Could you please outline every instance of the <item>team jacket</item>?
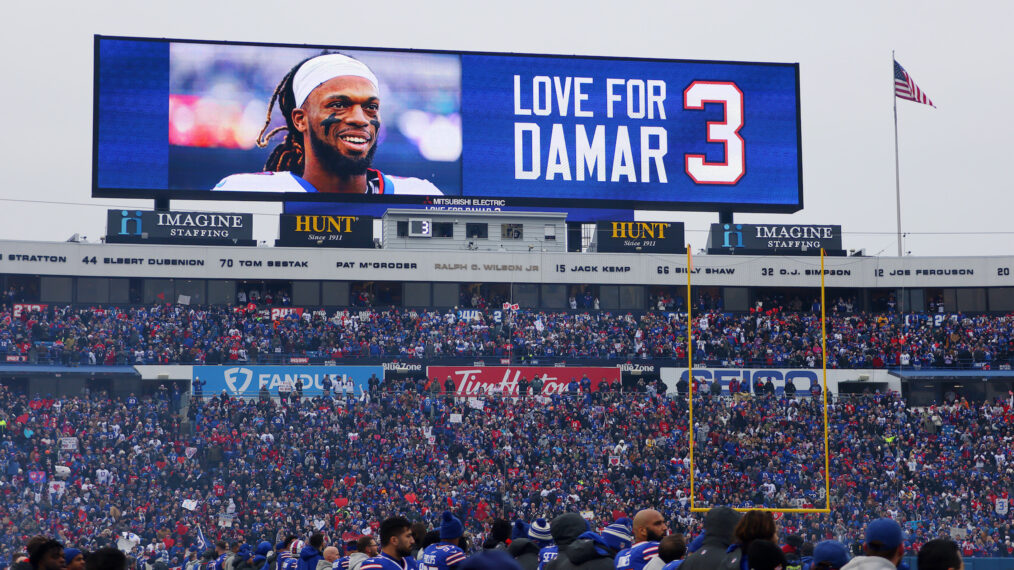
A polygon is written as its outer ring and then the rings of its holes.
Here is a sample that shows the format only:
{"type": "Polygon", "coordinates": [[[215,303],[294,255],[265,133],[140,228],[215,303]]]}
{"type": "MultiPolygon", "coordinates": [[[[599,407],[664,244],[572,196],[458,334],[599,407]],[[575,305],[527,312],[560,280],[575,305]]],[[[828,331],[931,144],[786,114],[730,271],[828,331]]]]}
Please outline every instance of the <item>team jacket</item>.
{"type": "Polygon", "coordinates": [[[362,563],[359,570],[419,570],[417,562],[410,556],[404,558],[401,564],[385,553],[381,553],[379,556],[368,559],[362,563]]]}
{"type": "Polygon", "coordinates": [[[448,570],[456,566],[466,559],[465,553],[458,547],[454,545],[445,543],[438,543],[426,547],[419,562],[419,570],[448,570]]]}
{"type": "Polygon", "coordinates": [[[633,545],[630,549],[626,549],[620,552],[616,557],[616,570],[642,570],[648,562],[657,555],[659,543],[654,541],[645,541],[633,545]]]}

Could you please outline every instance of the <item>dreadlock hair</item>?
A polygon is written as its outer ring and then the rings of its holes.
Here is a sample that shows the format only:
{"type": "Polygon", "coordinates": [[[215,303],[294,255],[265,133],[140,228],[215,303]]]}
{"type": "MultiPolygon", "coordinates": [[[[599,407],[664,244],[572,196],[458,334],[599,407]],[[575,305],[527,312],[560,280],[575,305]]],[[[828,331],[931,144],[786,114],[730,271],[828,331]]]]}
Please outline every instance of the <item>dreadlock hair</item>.
{"type": "Polygon", "coordinates": [[[256,140],[257,147],[266,148],[269,142],[274,136],[282,131],[288,131],[282,142],[274,147],[265,164],[263,170],[267,172],[289,171],[297,175],[302,176],[304,169],[304,147],[303,134],[297,130],[292,120],[292,112],[296,109],[293,85],[294,76],[303,64],[320,55],[327,55],[334,52],[323,51],[317,56],[308,57],[296,64],[282,79],[275,89],[269,101],[266,120],[256,140]],[[286,122],[286,126],[280,126],[268,131],[271,121],[273,108],[276,102],[286,122]]]}

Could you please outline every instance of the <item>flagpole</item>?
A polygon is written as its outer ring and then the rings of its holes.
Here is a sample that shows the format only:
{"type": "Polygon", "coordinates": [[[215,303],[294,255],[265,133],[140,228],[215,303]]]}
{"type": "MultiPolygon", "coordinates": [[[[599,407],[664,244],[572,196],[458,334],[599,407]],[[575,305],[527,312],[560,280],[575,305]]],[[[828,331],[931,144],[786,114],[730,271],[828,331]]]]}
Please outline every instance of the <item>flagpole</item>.
{"type": "Polygon", "coordinates": [[[897,101],[898,99],[894,82],[894,67],[896,63],[894,50],[892,50],[892,97],[894,104],[895,163],[896,175],[896,204],[897,226],[897,254],[899,258],[903,255],[902,246],[900,179],[899,156],[898,129],[897,101]]]}

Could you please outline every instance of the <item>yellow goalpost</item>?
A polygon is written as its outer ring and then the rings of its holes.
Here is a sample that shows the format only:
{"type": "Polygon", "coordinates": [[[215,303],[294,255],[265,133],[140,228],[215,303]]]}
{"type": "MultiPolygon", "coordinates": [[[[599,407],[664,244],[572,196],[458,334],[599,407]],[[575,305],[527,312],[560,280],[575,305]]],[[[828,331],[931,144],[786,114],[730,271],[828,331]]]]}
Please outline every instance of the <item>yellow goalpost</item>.
{"type": "MultiPolygon", "coordinates": [[[[821,508],[802,508],[760,507],[748,508],[732,506],[736,511],[761,510],[784,513],[829,513],[831,509],[829,459],[829,448],[827,369],[826,314],[824,257],[826,252],[821,247],[820,256],[820,295],[821,317],[822,359],[822,382],[825,474],[825,506],[821,508]]],[[[689,428],[688,432],[690,465],[690,512],[707,512],[711,507],[695,507],[694,460],[694,431],[693,400],[695,380],[693,374],[692,356],[693,352],[691,281],[692,270],[691,248],[687,245],[687,315],[688,335],[687,345],[689,396],[689,428]]]]}

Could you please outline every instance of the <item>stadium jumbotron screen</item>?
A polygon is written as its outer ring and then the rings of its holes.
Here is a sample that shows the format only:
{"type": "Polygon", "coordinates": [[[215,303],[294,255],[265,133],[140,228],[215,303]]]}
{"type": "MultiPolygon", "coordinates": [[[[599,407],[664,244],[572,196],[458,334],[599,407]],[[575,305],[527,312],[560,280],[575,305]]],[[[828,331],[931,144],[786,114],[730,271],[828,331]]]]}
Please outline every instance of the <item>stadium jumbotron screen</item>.
{"type": "Polygon", "coordinates": [[[792,212],[802,208],[798,64],[629,59],[246,44],[96,36],[93,176],[94,197],[248,200],[523,207],[561,207],[792,212]]]}

